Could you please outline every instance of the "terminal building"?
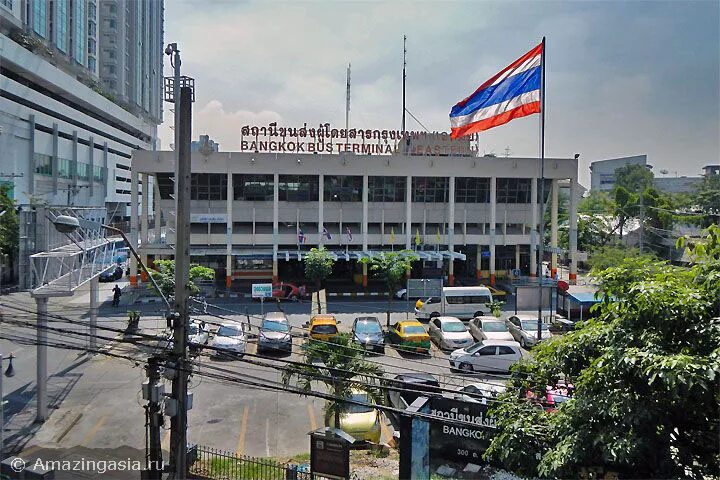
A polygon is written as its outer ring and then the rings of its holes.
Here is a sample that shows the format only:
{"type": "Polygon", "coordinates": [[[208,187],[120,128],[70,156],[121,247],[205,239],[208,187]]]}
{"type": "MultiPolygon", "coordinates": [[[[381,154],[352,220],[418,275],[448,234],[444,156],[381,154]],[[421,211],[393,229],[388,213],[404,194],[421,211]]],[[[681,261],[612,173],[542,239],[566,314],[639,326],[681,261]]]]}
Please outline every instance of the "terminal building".
{"type": "MultiPolygon", "coordinates": [[[[535,274],[540,208],[540,161],[536,158],[479,157],[459,141],[450,141],[446,133],[398,140],[387,154],[364,154],[356,152],[383,152],[383,147],[357,148],[349,138],[309,154],[301,142],[270,145],[275,151],[216,152],[211,149],[192,153],[191,242],[191,261],[212,267],[229,288],[234,280],[253,279],[284,281],[303,277],[302,260],[311,247],[323,245],[336,259],[334,273],[366,286],[369,272],[359,260],[382,251],[414,250],[421,259],[412,271],[412,277],[443,276],[451,286],[459,276],[481,279],[491,283],[517,269],[524,275],[535,274]]],[[[132,161],[131,204],[133,209],[131,230],[145,259],[172,258],[175,233],[175,153],[170,151],[134,151],[132,161]],[[155,200],[153,207],[138,206],[138,185],[155,184],[155,200]]],[[[557,245],[557,212],[560,184],[569,185],[570,281],[576,280],[577,246],[578,158],[547,158],[544,165],[546,206],[551,209],[551,243],[557,245]]],[[[244,148],[267,148],[266,144],[241,141],[244,148]]],[[[137,282],[137,265],[131,265],[131,282],[137,282]]],[[[553,268],[558,261],[552,253],[553,268]]]]}

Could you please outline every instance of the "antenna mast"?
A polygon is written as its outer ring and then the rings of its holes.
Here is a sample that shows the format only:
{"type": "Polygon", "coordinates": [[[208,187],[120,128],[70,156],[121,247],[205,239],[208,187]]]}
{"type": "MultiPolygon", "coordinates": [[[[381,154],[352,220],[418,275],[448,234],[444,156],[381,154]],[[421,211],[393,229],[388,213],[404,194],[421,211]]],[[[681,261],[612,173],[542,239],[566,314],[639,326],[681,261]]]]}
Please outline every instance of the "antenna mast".
{"type": "Polygon", "coordinates": [[[346,91],[346,113],[345,118],[346,136],[349,129],[349,123],[350,101],[351,77],[351,65],[349,62],[347,70],[346,91]]]}
{"type": "Polygon", "coordinates": [[[402,132],[405,132],[406,128],[406,122],[405,118],[406,108],[406,100],[405,96],[406,88],[406,55],[407,51],[406,46],[406,41],[407,37],[405,34],[403,37],[403,72],[402,95],[402,110],[403,108],[402,117],[402,132]]]}

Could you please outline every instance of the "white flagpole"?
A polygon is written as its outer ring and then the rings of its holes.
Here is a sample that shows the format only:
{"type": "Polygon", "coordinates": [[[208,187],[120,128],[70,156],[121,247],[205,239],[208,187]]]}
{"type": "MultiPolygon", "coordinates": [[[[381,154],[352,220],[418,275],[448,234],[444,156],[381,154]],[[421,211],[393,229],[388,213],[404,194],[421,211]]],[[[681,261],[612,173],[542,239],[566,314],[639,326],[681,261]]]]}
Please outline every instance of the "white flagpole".
{"type": "Polygon", "coordinates": [[[545,36],[542,40],[541,61],[540,106],[541,110],[540,115],[540,184],[539,192],[540,194],[540,216],[538,248],[537,276],[539,284],[537,338],[540,342],[542,333],[542,317],[543,309],[542,305],[543,295],[543,267],[544,245],[544,230],[545,194],[544,190],[545,182],[544,168],[545,148],[545,58],[545,36]]]}

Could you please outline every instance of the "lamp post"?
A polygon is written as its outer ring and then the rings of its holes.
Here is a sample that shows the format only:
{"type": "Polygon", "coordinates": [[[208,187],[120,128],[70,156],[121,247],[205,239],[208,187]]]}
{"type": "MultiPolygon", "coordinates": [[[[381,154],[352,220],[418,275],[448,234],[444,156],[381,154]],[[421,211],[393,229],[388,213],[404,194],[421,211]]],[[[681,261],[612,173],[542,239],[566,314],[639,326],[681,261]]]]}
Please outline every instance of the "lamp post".
{"type": "MultiPolygon", "coordinates": [[[[10,378],[14,376],[14,370],[12,360],[15,357],[11,354],[7,358],[9,362],[8,366],[4,373],[0,375],[0,459],[4,459],[4,402],[5,404],[3,393],[3,376],[10,378]]],[[[0,368],[2,365],[2,363],[5,359],[0,352],[0,368]]]]}

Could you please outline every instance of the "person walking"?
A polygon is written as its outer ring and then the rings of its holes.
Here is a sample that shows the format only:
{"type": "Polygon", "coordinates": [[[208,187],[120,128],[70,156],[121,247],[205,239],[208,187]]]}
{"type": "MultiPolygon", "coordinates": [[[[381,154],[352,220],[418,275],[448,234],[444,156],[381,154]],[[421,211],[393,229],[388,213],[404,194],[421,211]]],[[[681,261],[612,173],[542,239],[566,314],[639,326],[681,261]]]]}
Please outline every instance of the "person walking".
{"type": "Polygon", "coordinates": [[[119,303],[122,292],[118,285],[116,284],[112,291],[113,291],[113,297],[112,306],[115,307],[119,306],[119,303]]]}

